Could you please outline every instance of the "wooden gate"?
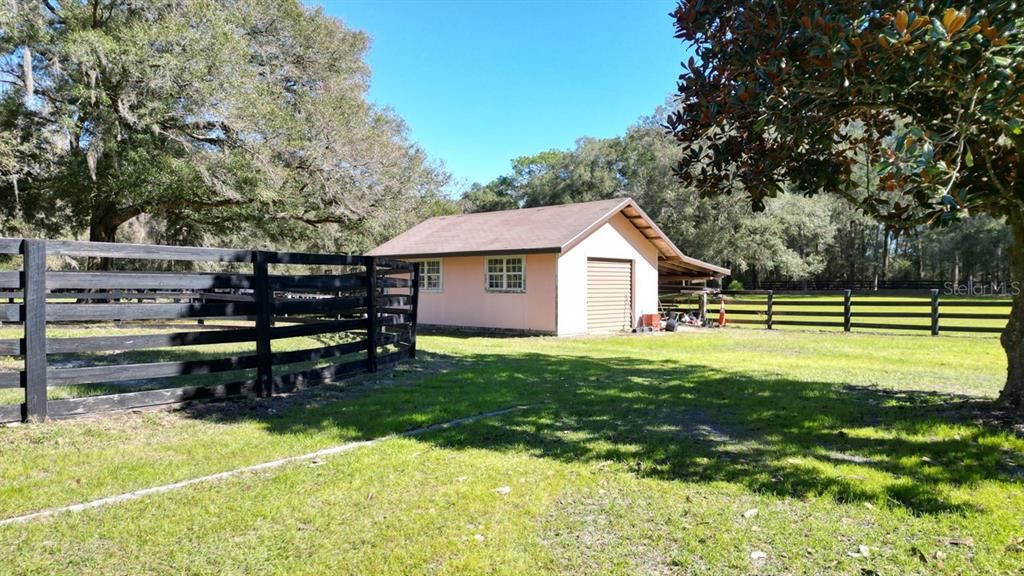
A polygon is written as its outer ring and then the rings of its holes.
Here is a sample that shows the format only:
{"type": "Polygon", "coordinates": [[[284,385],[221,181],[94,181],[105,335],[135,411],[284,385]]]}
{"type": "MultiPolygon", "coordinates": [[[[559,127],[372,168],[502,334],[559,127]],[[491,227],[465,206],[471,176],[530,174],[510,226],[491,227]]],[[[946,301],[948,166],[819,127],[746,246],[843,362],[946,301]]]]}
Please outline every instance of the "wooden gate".
{"type": "Polygon", "coordinates": [[[0,273],[0,321],[21,325],[21,338],[0,339],[0,354],[22,359],[21,371],[0,371],[0,389],[24,389],[23,404],[0,403],[0,422],[56,417],[243,395],[268,396],[376,369],[415,354],[415,329],[418,292],[418,267],[401,261],[346,254],[319,254],[210,248],[23,239],[0,239],[0,252],[21,261],[20,269],[0,273]],[[94,258],[107,259],[121,269],[114,271],[76,271],[48,270],[47,261],[76,261],[82,270],[94,258]],[[238,343],[245,352],[197,353],[195,346],[238,343]],[[285,339],[315,337],[315,347],[302,340],[304,348],[273,350],[285,339]],[[59,337],[57,332],[85,327],[103,328],[98,333],[59,337]],[[61,393],[66,399],[50,399],[47,392],[56,386],[77,386],[75,393],[61,393]],[[148,360],[132,350],[165,349],[148,360]],[[186,266],[206,268],[204,272],[177,272],[186,266]]]}

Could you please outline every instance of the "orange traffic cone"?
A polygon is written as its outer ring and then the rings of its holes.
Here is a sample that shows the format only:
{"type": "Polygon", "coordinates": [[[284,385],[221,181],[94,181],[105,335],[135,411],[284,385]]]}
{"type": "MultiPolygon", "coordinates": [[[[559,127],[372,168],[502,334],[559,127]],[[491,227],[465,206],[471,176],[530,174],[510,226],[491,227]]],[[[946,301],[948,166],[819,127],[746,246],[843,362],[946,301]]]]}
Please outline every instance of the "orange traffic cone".
{"type": "Polygon", "coordinates": [[[727,321],[725,307],[725,299],[723,298],[720,302],[719,318],[718,321],[719,326],[723,327],[727,325],[727,321]]]}

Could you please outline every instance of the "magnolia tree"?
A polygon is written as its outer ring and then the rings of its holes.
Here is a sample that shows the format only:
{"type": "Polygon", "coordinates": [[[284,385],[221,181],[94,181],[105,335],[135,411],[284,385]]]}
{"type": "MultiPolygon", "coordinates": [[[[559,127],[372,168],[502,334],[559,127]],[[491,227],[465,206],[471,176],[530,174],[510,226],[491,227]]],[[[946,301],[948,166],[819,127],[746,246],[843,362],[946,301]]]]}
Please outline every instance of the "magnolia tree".
{"type": "Polygon", "coordinates": [[[676,172],[706,194],[744,194],[757,210],[785,187],[807,194],[828,193],[840,195],[893,227],[948,223],[973,212],[986,212],[1006,220],[1015,234],[1010,266],[1014,296],[1011,318],[1001,338],[1008,357],[1008,379],[1000,398],[1018,410],[1024,410],[1024,296],[1024,162],[1024,8],[1015,0],[978,4],[870,2],[683,0],[673,14],[678,38],[694,50],[679,79],[678,107],[667,120],[684,152],[676,172]],[[852,175],[867,166],[876,174],[870,187],[852,175]]]}

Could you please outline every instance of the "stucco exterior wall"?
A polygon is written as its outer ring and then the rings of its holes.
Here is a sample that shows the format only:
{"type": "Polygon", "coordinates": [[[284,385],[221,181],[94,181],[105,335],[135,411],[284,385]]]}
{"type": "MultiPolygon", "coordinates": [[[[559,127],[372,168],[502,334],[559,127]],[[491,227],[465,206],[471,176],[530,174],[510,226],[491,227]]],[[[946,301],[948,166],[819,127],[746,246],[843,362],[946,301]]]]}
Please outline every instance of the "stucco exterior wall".
{"type": "Polygon", "coordinates": [[[649,241],[621,214],[617,215],[557,259],[557,295],[558,335],[574,335],[586,333],[587,258],[603,258],[633,260],[633,317],[636,322],[641,314],[658,312],[658,252],[656,247],[649,241]]]}
{"type": "Polygon", "coordinates": [[[485,284],[485,256],[442,257],[442,292],[420,291],[420,308],[418,321],[423,324],[464,327],[513,329],[556,333],[556,254],[525,254],[525,292],[517,293],[487,292],[485,284]]]}

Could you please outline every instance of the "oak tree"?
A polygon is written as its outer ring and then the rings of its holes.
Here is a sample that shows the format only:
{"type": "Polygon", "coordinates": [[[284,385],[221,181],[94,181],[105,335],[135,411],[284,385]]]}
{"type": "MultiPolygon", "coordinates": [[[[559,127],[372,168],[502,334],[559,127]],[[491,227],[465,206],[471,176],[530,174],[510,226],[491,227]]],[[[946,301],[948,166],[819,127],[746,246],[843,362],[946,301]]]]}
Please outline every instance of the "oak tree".
{"type": "Polygon", "coordinates": [[[71,235],[86,230],[91,240],[114,241],[123,223],[145,214],[161,219],[186,236],[196,229],[224,238],[344,238],[354,228],[392,226],[379,220],[393,213],[411,213],[409,203],[436,193],[446,178],[407,137],[401,118],[366,101],[370,71],[363,58],[370,42],[365,34],[295,0],[5,0],[0,16],[0,219],[10,222],[20,219],[40,230],[71,235]]]}

